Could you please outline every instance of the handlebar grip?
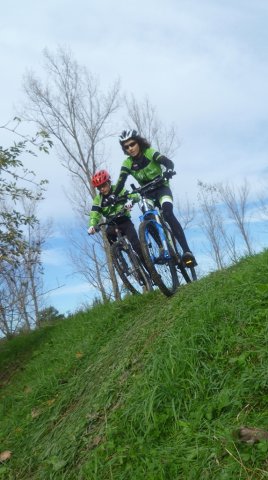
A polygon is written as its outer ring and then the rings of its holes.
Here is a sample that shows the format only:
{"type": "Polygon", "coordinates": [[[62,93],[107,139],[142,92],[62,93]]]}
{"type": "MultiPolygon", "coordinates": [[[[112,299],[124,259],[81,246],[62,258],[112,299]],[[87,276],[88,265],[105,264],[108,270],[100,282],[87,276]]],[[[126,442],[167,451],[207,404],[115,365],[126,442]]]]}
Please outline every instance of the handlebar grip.
{"type": "Polygon", "coordinates": [[[166,170],[163,174],[163,178],[165,178],[167,180],[171,179],[175,174],[176,176],[176,172],[173,170],[174,171],[170,170],[166,170]]]}

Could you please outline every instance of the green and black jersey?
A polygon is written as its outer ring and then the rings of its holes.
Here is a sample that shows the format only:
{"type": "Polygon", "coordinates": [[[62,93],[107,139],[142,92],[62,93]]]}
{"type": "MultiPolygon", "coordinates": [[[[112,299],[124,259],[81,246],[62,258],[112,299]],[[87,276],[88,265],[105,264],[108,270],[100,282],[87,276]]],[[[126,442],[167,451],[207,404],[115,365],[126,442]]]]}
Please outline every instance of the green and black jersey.
{"type": "MultiPolygon", "coordinates": [[[[122,199],[122,203],[119,203],[115,205],[109,205],[105,206],[105,200],[109,198],[109,196],[115,192],[115,186],[111,184],[111,189],[108,195],[105,196],[101,194],[97,194],[94,199],[92,207],[89,218],[89,227],[93,226],[94,227],[99,223],[102,217],[104,217],[108,220],[122,210],[124,204],[126,203],[126,198],[122,199]]],[[[127,198],[132,199],[133,203],[137,203],[140,198],[139,194],[129,193],[127,198]]],[[[121,221],[129,219],[131,217],[130,212],[126,210],[120,219],[121,221]]],[[[116,196],[119,197],[124,195],[128,192],[124,189],[121,189],[120,193],[116,196]]]]}
{"type": "MultiPolygon", "coordinates": [[[[144,186],[158,176],[162,175],[162,171],[161,164],[168,169],[174,169],[174,163],[169,159],[162,155],[154,149],[150,147],[144,150],[141,156],[137,157],[129,157],[124,160],[121,169],[120,174],[115,190],[115,194],[121,191],[125,184],[126,180],[129,175],[133,176],[138,182],[140,186],[144,186]]],[[[164,185],[168,185],[168,181],[166,181],[164,185]]]]}

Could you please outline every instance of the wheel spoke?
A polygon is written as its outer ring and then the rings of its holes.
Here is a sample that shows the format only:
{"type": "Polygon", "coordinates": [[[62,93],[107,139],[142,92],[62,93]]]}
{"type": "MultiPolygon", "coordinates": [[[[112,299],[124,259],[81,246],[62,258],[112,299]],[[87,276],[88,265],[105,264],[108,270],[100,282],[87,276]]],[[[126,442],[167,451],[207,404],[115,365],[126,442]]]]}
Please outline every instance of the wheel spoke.
{"type": "Polygon", "coordinates": [[[175,266],[169,250],[165,249],[162,242],[154,220],[148,220],[140,224],[140,239],[144,257],[148,268],[154,281],[165,295],[169,296],[174,293],[178,285],[178,281],[175,266]]]}
{"type": "Polygon", "coordinates": [[[125,250],[120,243],[113,244],[112,249],[112,255],[114,264],[117,271],[122,281],[128,290],[134,294],[139,293],[143,293],[147,291],[151,290],[151,284],[150,280],[148,276],[140,264],[138,257],[135,257],[135,255],[131,248],[125,250]]]}

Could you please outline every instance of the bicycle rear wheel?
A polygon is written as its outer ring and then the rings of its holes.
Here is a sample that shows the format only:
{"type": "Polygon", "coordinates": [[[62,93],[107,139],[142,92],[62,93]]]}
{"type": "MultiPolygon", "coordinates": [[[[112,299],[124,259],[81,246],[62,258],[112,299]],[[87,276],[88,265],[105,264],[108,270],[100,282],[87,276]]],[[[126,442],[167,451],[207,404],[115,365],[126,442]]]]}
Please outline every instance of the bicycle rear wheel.
{"type": "Polygon", "coordinates": [[[178,286],[178,279],[176,269],[169,244],[168,243],[169,250],[169,259],[162,256],[164,249],[159,233],[154,220],[148,220],[140,223],[139,232],[140,240],[144,258],[148,269],[154,282],[166,296],[171,296],[176,290],[178,286]]]}
{"type": "Polygon", "coordinates": [[[125,246],[119,243],[114,243],[111,248],[111,252],[114,265],[122,281],[126,287],[131,293],[136,294],[140,294],[152,290],[152,283],[149,277],[144,268],[141,264],[137,256],[130,246],[125,246]]]}

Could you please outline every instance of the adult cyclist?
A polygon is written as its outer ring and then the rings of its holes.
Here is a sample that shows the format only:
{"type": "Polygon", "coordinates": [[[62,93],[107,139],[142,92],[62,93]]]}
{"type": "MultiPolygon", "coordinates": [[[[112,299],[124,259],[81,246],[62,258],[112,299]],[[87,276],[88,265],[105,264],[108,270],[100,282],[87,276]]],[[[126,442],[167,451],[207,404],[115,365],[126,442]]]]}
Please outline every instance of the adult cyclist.
{"type": "Polygon", "coordinates": [[[172,177],[174,169],[174,163],[169,159],[151,147],[149,141],[139,135],[136,130],[124,130],[119,137],[119,141],[123,151],[127,156],[123,162],[117,184],[113,192],[115,196],[122,190],[129,175],[133,176],[141,186],[144,186],[158,176],[163,176],[164,180],[163,185],[146,194],[147,198],[152,200],[162,208],[164,218],[170,226],[175,237],[178,241],[182,249],[183,253],[182,259],[186,267],[192,267],[197,265],[196,260],[190,249],[183,230],[181,224],[175,216],[173,210],[173,198],[168,179],[172,177]],[[166,168],[164,173],[161,166],[166,168]]]}

